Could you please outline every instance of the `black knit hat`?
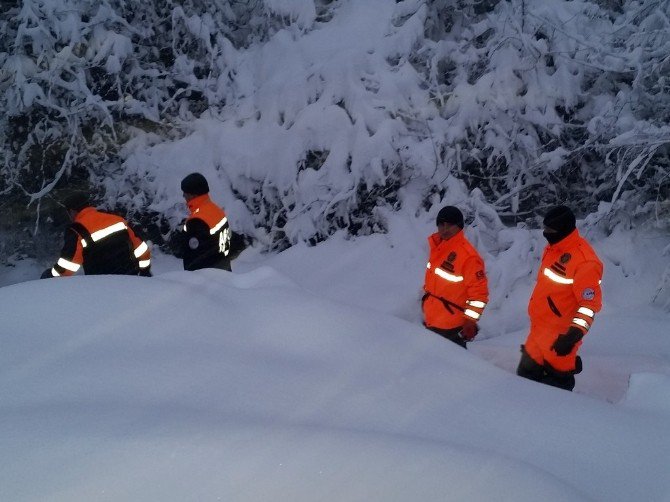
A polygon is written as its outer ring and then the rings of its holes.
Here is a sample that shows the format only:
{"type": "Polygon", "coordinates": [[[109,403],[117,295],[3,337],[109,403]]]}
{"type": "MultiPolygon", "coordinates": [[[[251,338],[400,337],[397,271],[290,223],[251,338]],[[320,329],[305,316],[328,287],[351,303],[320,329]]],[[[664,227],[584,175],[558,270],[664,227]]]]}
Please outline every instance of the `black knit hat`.
{"type": "Polygon", "coordinates": [[[84,192],[76,192],[64,198],[63,204],[66,209],[75,211],[79,211],[91,205],[89,195],[84,192]]]}
{"type": "Polygon", "coordinates": [[[571,209],[564,205],[559,205],[551,208],[546,214],[543,221],[544,226],[556,231],[562,238],[570,234],[576,227],[576,219],[574,214],[571,209]]]}
{"type": "Polygon", "coordinates": [[[459,209],[454,206],[444,206],[439,212],[436,218],[436,225],[443,223],[447,223],[458,226],[462,229],[464,226],[464,218],[462,213],[459,209]]]}
{"type": "Polygon", "coordinates": [[[195,172],[197,173],[192,173],[185,177],[181,182],[181,188],[184,193],[195,195],[203,195],[208,193],[209,189],[208,182],[202,174],[195,172]]]}

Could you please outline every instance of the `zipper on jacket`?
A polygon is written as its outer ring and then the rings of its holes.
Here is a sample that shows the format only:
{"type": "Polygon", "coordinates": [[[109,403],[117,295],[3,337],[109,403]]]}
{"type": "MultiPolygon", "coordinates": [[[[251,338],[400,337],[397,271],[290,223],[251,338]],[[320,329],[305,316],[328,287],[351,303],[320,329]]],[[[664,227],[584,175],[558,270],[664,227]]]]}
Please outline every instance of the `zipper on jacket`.
{"type": "Polygon", "coordinates": [[[562,317],[562,315],[553,301],[550,296],[547,296],[547,300],[549,307],[554,314],[558,317],[562,317]]]}

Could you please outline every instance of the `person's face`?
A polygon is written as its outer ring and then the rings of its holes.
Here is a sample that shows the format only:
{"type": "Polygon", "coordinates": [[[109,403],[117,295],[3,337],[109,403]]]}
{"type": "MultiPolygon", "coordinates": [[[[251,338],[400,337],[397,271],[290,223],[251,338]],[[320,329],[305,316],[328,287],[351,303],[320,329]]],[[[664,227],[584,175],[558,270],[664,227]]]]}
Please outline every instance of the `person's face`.
{"type": "Polygon", "coordinates": [[[442,240],[447,240],[451,238],[458,233],[461,229],[459,226],[444,222],[437,225],[437,230],[439,235],[442,240]]]}
{"type": "Polygon", "coordinates": [[[554,244],[560,240],[558,231],[549,227],[545,226],[543,228],[543,234],[546,239],[550,244],[554,244]]]}
{"type": "Polygon", "coordinates": [[[196,197],[196,195],[184,192],[183,191],[183,196],[186,202],[188,202],[194,198],[196,197]]]}

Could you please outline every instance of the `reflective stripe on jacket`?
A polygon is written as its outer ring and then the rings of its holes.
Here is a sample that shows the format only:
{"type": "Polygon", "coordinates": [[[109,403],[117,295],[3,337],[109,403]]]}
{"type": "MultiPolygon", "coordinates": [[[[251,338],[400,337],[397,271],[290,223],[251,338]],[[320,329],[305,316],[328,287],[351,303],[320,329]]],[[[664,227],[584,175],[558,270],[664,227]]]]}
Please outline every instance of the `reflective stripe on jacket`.
{"type": "Polygon", "coordinates": [[[478,321],[488,301],[488,286],[483,259],[465,237],[462,231],[446,241],[441,239],[437,232],[429,237],[430,256],[425,275],[424,289],[426,293],[423,302],[424,321],[426,326],[444,329],[449,329],[462,326],[466,317],[474,321],[478,321]]]}
{"type": "Polygon", "coordinates": [[[536,285],[530,299],[528,310],[532,324],[555,326],[557,333],[564,333],[571,325],[579,328],[586,333],[591,326],[595,315],[602,307],[601,281],[603,273],[603,264],[587,241],[580,236],[578,229],[557,243],[546,247],[543,254],[536,285]]]}
{"type": "Polygon", "coordinates": [[[87,207],[78,212],[72,225],[66,230],[64,246],[59,259],[52,269],[52,276],[65,276],[74,275],[82,266],[86,275],[112,274],[137,274],[140,269],[148,269],[150,265],[150,251],[146,243],[137,237],[124,219],[119,216],[99,211],[92,207],[87,207]]]}
{"type": "Polygon", "coordinates": [[[228,257],[230,250],[230,228],[225,211],[213,202],[207,193],[196,197],[187,202],[188,207],[191,213],[184,224],[183,264],[185,270],[196,270],[204,268],[218,268],[230,270],[230,261],[228,257]]]}

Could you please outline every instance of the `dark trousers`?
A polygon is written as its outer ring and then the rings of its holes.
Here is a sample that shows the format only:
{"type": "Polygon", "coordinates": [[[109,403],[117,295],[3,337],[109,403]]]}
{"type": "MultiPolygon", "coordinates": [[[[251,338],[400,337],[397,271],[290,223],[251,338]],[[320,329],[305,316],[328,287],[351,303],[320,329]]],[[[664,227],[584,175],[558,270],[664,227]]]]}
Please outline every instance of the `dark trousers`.
{"type": "Polygon", "coordinates": [[[446,339],[451,341],[464,348],[467,349],[466,342],[460,335],[461,327],[459,327],[448,329],[444,329],[426,326],[427,329],[431,331],[436,333],[446,339]]]}
{"type": "Polygon", "coordinates": [[[522,355],[517,370],[517,375],[535,381],[552,386],[570,391],[574,390],[575,382],[574,374],[581,372],[581,358],[577,357],[577,367],[575,372],[561,372],[556,370],[547,364],[542,365],[533,360],[526,352],[522,344],[521,349],[522,355]]]}

